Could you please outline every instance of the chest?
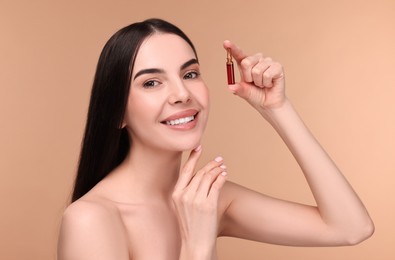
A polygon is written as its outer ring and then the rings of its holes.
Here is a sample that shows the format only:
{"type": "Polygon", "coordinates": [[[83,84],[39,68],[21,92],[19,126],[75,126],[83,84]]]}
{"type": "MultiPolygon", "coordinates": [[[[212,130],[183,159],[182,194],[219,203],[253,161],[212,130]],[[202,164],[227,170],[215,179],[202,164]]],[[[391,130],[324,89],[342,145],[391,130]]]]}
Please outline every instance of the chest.
{"type": "Polygon", "coordinates": [[[154,259],[163,260],[171,260],[178,259],[181,245],[179,230],[177,219],[174,213],[171,209],[162,207],[137,207],[121,211],[126,234],[129,240],[129,250],[131,253],[131,259],[136,260],[150,260],[154,259]]]}

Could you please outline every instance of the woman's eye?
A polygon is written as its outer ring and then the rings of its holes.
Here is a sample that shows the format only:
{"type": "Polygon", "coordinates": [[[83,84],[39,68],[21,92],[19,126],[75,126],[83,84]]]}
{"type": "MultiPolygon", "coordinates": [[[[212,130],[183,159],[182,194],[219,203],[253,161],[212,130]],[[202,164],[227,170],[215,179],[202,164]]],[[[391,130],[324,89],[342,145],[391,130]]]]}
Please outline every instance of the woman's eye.
{"type": "Polygon", "coordinates": [[[160,84],[158,81],[154,80],[148,80],[150,81],[146,81],[143,85],[144,88],[152,88],[160,84]]]}
{"type": "Polygon", "coordinates": [[[199,73],[195,71],[190,71],[192,72],[189,72],[184,75],[184,79],[192,79],[196,78],[200,75],[199,73]]]}

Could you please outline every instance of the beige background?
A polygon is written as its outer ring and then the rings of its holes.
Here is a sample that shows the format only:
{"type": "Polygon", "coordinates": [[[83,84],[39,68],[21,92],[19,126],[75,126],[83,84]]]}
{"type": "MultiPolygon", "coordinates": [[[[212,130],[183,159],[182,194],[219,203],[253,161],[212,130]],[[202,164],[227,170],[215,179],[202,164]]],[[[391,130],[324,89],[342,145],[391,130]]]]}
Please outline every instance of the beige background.
{"type": "Polygon", "coordinates": [[[212,108],[211,117],[203,145],[205,150],[203,161],[220,154],[225,158],[232,180],[270,195],[306,203],[313,202],[299,168],[273,130],[248,106],[226,91],[225,54],[221,46],[223,39],[231,39],[250,53],[261,51],[285,65],[288,95],[313,132],[336,161],[367,206],[376,225],[376,232],[372,238],[355,247],[331,248],[300,248],[276,246],[222,237],[219,241],[220,258],[229,260],[244,259],[323,259],[379,259],[386,260],[395,259],[394,239],[395,229],[395,164],[394,160],[395,150],[395,2],[391,0],[357,1],[275,1],[271,0],[215,1],[93,1],[37,1],[0,0],[0,210],[0,259],[55,259],[57,232],[62,212],[68,200],[75,172],[95,66],[102,46],[115,31],[127,24],[151,17],[164,18],[180,26],[191,38],[197,47],[205,78],[211,92],[212,108]]]}

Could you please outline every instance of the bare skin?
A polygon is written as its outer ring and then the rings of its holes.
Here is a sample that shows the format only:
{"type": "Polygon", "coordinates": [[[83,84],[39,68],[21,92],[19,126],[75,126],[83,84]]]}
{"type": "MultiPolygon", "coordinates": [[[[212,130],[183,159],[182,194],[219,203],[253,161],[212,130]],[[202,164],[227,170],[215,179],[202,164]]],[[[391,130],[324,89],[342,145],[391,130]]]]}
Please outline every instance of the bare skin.
{"type": "MultiPolygon", "coordinates": [[[[138,78],[132,84],[130,97],[139,97],[130,101],[130,115],[126,115],[124,127],[127,127],[133,141],[133,146],[124,162],[83,197],[69,206],[64,214],[59,242],[59,260],[93,259],[97,260],[156,259],[217,259],[215,245],[217,236],[233,236],[268,243],[303,246],[333,246],[357,244],[370,236],[374,230],[373,224],[364,206],[339,170],[308,130],[285,95],[284,73],[281,65],[260,54],[249,56],[231,42],[225,40],[224,48],[230,48],[240,69],[241,82],[229,86],[229,90],[244,99],[268,121],[282,138],[299,164],[315,198],[317,207],[279,200],[245,188],[226,180],[227,173],[224,158],[215,158],[200,169],[195,167],[203,149],[199,145],[204,126],[208,108],[204,83],[196,74],[189,74],[199,70],[198,65],[193,63],[186,68],[182,66],[194,56],[188,45],[175,35],[161,34],[152,36],[142,48],[136,59],[136,71],[153,65],[144,63],[155,50],[157,44],[162,45],[168,42],[172,60],[169,65],[154,64],[155,67],[163,68],[164,72],[158,75],[146,75],[156,90],[142,88],[139,93],[138,78]],[[193,128],[175,134],[180,142],[166,136],[173,134],[174,129],[162,129],[163,125],[147,123],[155,121],[138,110],[146,111],[149,104],[154,118],[164,119],[170,111],[193,109],[200,111],[193,128]],[[181,152],[192,149],[186,164],[181,165],[181,152]],[[149,130],[161,139],[159,143],[143,136],[149,130]],[[155,107],[159,98],[164,96],[164,101],[160,107],[155,107]],[[137,103],[148,96],[155,96],[155,102],[151,103],[149,98],[137,103]]],[[[162,53],[164,61],[168,62],[170,57],[162,53]]],[[[155,56],[159,61],[162,57],[155,56]]]]}

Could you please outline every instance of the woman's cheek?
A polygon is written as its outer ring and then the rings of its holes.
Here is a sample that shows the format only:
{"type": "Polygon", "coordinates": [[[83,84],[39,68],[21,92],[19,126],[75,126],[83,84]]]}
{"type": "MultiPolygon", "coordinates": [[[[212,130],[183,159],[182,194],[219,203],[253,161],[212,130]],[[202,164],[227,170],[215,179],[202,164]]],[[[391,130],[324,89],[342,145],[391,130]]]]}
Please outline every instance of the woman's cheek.
{"type": "Polygon", "coordinates": [[[203,108],[208,109],[209,109],[210,102],[209,97],[209,92],[207,86],[205,84],[201,84],[203,85],[199,88],[199,92],[197,93],[198,97],[198,101],[202,106],[203,108]]]}

